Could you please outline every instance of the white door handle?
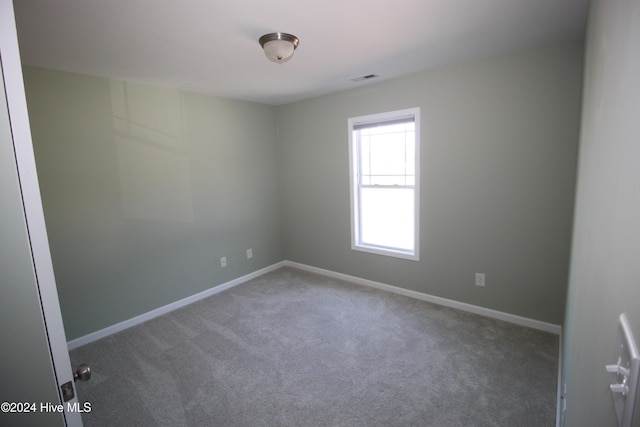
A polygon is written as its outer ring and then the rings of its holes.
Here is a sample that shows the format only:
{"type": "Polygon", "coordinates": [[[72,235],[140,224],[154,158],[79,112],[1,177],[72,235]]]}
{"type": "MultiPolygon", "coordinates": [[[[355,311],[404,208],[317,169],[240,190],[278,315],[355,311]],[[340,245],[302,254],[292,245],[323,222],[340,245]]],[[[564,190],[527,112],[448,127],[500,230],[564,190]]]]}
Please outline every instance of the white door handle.
{"type": "Polygon", "coordinates": [[[611,392],[616,393],[622,393],[623,395],[627,393],[629,389],[627,385],[625,384],[611,384],[610,386],[611,392]]]}
{"type": "Polygon", "coordinates": [[[616,365],[606,365],[606,368],[607,372],[620,374],[626,377],[630,374],[630,370],[618,364],[614,364],[616,365]]]}

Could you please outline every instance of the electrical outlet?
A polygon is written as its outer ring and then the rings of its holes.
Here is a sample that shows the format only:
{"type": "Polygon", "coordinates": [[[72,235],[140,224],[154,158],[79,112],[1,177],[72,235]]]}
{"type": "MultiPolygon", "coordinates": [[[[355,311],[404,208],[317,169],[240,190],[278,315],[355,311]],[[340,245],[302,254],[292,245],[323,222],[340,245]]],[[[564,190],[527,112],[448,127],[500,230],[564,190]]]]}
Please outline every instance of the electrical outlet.
{"type": "Polygon", "coordinates": [[[252,248],[250,248],[246,250],[246,253],[247,259],[251,259],[253,257],[252,248]]]}
{"type": "Polygon", "coordinates": [[[221,257],[220,259],[220,263],[221,267],[226,267],[227,265],[227,258],[225,257],[221,257]]]}
{"type": "Polygon", "coordinates": [[[483,273],[476,273],[475,276],[475,285],[478,286],[485,286],[485,274],[483,273]]]}

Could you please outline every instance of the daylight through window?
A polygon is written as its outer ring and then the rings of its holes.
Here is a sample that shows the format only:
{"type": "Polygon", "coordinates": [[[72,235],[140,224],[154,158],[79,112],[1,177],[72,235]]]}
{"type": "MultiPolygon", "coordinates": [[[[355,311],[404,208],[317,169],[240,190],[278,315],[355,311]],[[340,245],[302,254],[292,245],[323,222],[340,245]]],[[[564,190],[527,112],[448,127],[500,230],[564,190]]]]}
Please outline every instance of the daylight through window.
{"type": "Polygon", "coordinates": [[[417,260],[419,245],[419,199],[419,108],[410,109],[354,118],[349,119],[351,187],[352,249],[417,260]]]}

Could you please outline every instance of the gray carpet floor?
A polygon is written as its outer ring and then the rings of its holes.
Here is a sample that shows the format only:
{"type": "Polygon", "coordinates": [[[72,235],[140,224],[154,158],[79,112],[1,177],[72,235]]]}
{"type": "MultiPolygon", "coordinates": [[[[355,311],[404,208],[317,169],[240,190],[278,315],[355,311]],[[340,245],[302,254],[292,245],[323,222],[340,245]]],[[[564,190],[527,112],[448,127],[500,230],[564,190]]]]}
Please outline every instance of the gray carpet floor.
{"type": "Polygon", "coordinates": [[[558,339],[555,335],[294,269],[282,268],[170,313],[71,351],[72,364],[90,363],[94,375],[88,383],[77,383],[80,401],[92,403],[92,413],[82,414],[85,426],[515,426],[555,426],[558,339]]]}

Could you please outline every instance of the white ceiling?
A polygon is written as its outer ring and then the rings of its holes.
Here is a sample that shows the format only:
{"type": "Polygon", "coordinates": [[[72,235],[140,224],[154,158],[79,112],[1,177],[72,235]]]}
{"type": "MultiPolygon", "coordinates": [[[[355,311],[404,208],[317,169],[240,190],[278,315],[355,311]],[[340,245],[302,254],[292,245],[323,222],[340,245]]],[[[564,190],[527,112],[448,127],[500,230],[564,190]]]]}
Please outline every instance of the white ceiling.
{"type": "Polygon", "coordinates": [[[583,39],[589,0],[269,0],[14,0],[22,60],[25,64],[156,85],[219,96],[277,105],[413,73],[444,65],[562,41],[583,39]],[[293,58],[284,65],[267,61],[258,43],[260,35],[277,31],[292,33],[300,38],[300,44],[293,58]],[[379,74],[379,78],[357,83],[349,79],[368,74],[379,74]]]}

